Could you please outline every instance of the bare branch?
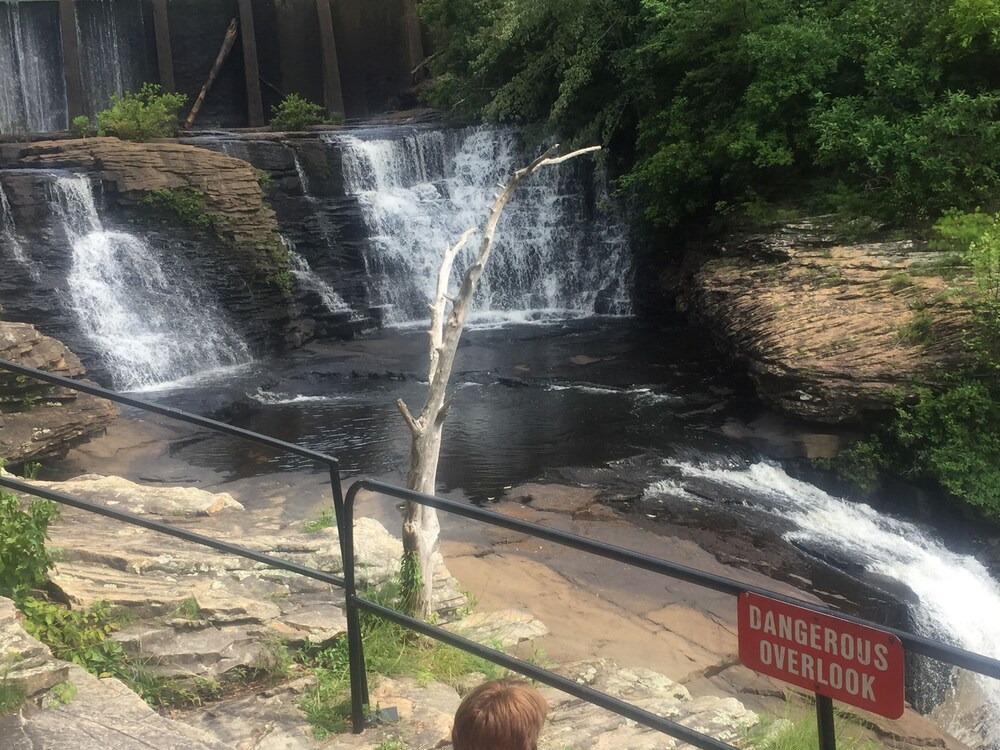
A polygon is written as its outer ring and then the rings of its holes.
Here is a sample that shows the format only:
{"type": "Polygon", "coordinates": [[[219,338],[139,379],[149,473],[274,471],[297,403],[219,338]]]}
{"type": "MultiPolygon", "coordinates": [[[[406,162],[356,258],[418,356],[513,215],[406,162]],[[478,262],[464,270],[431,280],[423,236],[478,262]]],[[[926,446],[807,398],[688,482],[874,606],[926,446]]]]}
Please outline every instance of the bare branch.
{"type": "Polygon", "coordinates": [[[443,339],[443,327],[446,303],[455,299],[448,294],[448,285],[454,260],[476,230],[472,228],[466,230],[452,247],[446,248],[439,271],[434,301],[430,305],[431,319],[429,329],[430,340],[429,361],[429,379],[432,378],[438,362],[438,355],[443,339]]]}
{"type": "Polygon", "coordinates": [[[404,401],[400,398],[396,402],[397,407],[410,430],[413,435],[417,435],[420,433],[420,429],[404,401]]]}

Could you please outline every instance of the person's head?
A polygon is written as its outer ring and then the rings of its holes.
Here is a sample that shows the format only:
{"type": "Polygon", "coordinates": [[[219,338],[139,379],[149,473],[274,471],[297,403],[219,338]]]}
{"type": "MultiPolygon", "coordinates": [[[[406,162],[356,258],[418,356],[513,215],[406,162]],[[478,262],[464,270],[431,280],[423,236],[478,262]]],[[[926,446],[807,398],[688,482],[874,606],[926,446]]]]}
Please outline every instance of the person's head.
{"type": "Polygon", "coordinates": [[[536,750],[538,738],[548,712],[548,706],[543,696],[525,681],[511,678],[482,683],[466,696],[456,712],[452,734],[453,750],[536,750]]]}

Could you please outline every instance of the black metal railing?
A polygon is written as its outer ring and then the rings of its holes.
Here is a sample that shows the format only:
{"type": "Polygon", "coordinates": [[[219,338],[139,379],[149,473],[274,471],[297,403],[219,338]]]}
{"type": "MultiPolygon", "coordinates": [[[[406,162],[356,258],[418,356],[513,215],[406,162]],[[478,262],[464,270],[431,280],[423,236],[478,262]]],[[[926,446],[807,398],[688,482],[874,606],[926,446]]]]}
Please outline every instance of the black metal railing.
{"type": "MultiPolygon", "coordinates": [[[[753,593],[861,625],[873,627],[896,636],[906,650],[1000,680],[1000,661],[897,629],[887,628],[819,605],[574,534],[523,521],[470,505],[419,493],[379,481],[362,479],[354,483],[343,497],[338,459],[301,446],[213,420],[0,359],[0,369],[153,413],[254,442],[316,461],[328,468],[343,562],[343,578],[338,576],[145,517],[90,502],[7,476],[0,476],[0,487],[60,503],[304,576],[344,589],[349,651],[353,730],[360,733],[365,725],[365,708],[369,700],[359,612],[365,611],[492,662],[704,750],[735,750],[732,746],[565,677],[364,598],[356,589],[353,529],[354,502],[362,489],[412,502],[513,531],[734,596],[753,593]]],[[[818,730],[821,750],[834,749],[832,700],[817,695],[818,730]]]]}
{"type": "Polygon", "coordinates": [[[338,459],[334,457],[302,446],[231,425],[205,417],[140,399],[103,388],[94,384],[75,380],[6,360],[0,358],[0,369],[57,386],[92,395],[123,405],[201,427],[214,432],[253,442],[308,459],[327,468],[339,532],[344,532],[340,524],[343,516],[343,493],[338,459]]]}
{"type": "MultiPolygon", "coordinates": [[[[344,567],[348,624],[354,623],[355,638],[351,639],[352,721],[363,722],[364,707],[368,702],[363,653],[357,621],[360,610],[385,618],[629,718],[639,723],[701,748],[717,750],[731,746],[546,670],[390,609],[357,594],[353,560],[353,509],[358,493],[364,490],[423,505],[527,535],[736,597],[746,593],[755,594],[864,626],[871,627],[896,636],[907,651],[1000,680],[1000,661],[908,632],[883,626],[819,605],[582,536],[520,520],[468,504],[420,493],[375,480],[362,479],[354,482],[348,490],[345,502],[345,526],[348,530],[344,567]]],[[[821,750],[831,750],[835,747],[832,702],[828,697],[817,695],[817,720],[821,750]]]]}

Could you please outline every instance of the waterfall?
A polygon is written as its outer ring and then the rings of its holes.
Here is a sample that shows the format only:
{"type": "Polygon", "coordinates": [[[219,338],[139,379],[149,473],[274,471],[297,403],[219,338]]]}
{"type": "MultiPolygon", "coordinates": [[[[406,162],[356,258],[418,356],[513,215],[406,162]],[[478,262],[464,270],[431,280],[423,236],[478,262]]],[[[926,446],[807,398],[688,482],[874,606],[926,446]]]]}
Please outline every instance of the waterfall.
{"type": "Polygon", "coordinates": [[[28,258],[21,238],[17,231],[12,210],[2,184],[0,182],[0,243],[9,253],[13,260],[24,267],[34,281],[40,281],[41,273],[36,264],[28,258]]]}
{"type": "Polygon", "coordinates": [[[0,2],[0,133],[45,132],[63,129],[67,126],[67,108],[57,5],[53,3],[27,2],[15,2],[0,2]]]}
{"type": "Polygon", "coordinates": [[[130,65],[130,61],[122,48],[114,6],[111,0],[90,0],[86,4],[76,3],[76,22],[80,47],[82,81],[85,101],[91,106],[92,113],[106,107],[112,94],[122,94],[133,87],[130,65]]]}
{"type": "MultiPolygon", "coordinates": [[[[342,149],[345,190],[358,199],[370,237],[365,262],[370,272],[370,296],[374,303],[391,305],[386,320],[396,323],[424,319],[435,288],[442,253],[468,228],[481,225],[499,187],[513,171],[529,162],[516,130],[483,126],[460,129],[388,128],[324,136],[342,149]]],[[[596,311],[624,314],[630,313],[631,254],[623,223],[611,214],[590,218],[577,166],[568,165],[544,169],[523,185],[507,207],[497,235],[497,242],[473,306],[476,318],[510,320],[593,315],[596,311]]],[[[455,284],[472,258],[478,240],[474,237],[456,263],[455,284]]]]}
{"type": "Polygon", "coordinates": [[[190,273],[168,272],[154,248],[141,238],[125,232],[105,230],[97,210],[92,186],[85,176],[57,176],[52,195],[53,209],[72,248],[72,264],[68,279],[72,307],[84,335],[93,343],[120,389],[136,389],[150,387],[204,371],[246,362],[250,359],[247,346],[207,300],[190,273]]]}
{"type": "MultiPolygon", "coordinates": [[[[977,559],[951,551],[917,525],[882,514],[866,504],[849,502],[831,495],[810,484],[792,478],[776,465],[762,462],[746,467],[668,461],[669,470],[679,476],[653,484],[646,492],[647,501],[668,496],[705,504],[704,492],[689,494],[682,488],[686,479],[703,480],[739,492],[752,501],[754,506],[793,524],[784,537],[804,547],[823,549],[851,559],[872,572],[894,579],[912,589],[919,602],[913,614],[918,633],[994,658],[1000,658],[1000,586],[977,559]]],[[[1000,681],[976,675],[972,679],[984,701],[982,726],[953,725],[947,728],[958,739],[989,748],[1000,748],[1000,681]]]]}
{"type": "Polygon", "coordinates": [[[295,251],[294,243],[283,237],[281,237],[292,265],[292,272],[300,285],[317,293],[330,313],[353,313],[352,309],[334,289],[318,275],[314,272],[305,258],[295,251]]]}

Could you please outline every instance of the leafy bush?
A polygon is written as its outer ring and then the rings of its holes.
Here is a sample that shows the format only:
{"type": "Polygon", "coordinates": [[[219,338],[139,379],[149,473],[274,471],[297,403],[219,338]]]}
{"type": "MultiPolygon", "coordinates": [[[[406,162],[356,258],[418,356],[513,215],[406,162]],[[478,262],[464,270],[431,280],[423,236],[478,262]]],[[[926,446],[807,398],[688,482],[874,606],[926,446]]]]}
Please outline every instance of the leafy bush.
{"type": "Polygon", "coordinates": [[[71,126],[71,131],[75,134],[81,137],[93,136],[96,132],[96,128],[92,122],[90,117],[86,115],[80,115],[72,119],[71,126]]]}
{"type": "Polygon", "coordinates": [[[303,130],[313,125],[330,123],[323,106],[310,102],[297,94],[293,93],[285,96],[280,103],[272,107],[272,117],[270,123],[270,129],[277,131],[290,131],[303,130]]]}
{"type": "Polygon", "coordinates": [[[158,84],[144,83],[137,93],[112,94],[109,108],[101,111],[97,114],[98,132],[102,135],[114,135],[125,140],[138,141],[147,141],[154,138],[165,137],[175,134],[178,127],[177,110],[185,104],[187,98],[184,94],[163,92],[158,84]]]}
{"type": "Polygon", "coordinates": [[[55,502],[33,498],[23,506],[15,495],[0,491],[0,595],[20,602],[31,590],[40,588],[46,584],[48,573],[54,561],[45,547],[48,525],[59,515],[55,502]]]}
{"type": "Polygon", "coordinates": [[[149,192],[141,201],[147,206],[172,213],[184,222],[190,225],[206,231],[211,231],[215,228],[211,217],[207,212],[203,192],[192,189],[178,189],[162,188],[149,192]]]}

